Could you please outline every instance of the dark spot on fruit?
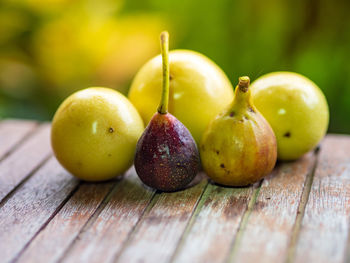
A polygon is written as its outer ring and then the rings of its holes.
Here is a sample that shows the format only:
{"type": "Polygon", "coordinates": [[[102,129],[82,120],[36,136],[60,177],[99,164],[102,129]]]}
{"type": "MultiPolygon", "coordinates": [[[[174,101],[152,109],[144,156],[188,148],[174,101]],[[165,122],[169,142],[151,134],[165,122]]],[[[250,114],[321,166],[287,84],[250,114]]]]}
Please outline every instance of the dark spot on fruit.
{"type": "Polygon", "coordinates": [[[235,115],[235,112],[231,112],[229,116],[232,117],[235,115]]]}
{"type": "Polygon", "coordinates": [[[109,133],[113,133],[114,131],[114,130],[111,126],[109,129],[109,133]]]}
{"type": "Polygon", "coordinates": [[[291,137],[291,133],[290,132],[286,132],[284,135],[284,137],[290,138],[291,137]]]}
{"type": "Polygon", "coordinates": [[[225,168],[225,166],[223,163],[221,164],[220,165],[221,168],[225,168]]]}
{"type": "Polygon", "coordinates": [[[216,154],[219,155],[220,151],[219,153],[219,150],[216,150],[216,154]]]}
{"type": "Polygon", "coordinates": [[[173,77],[170,73],[169,78],[170,81],[171,79],[172,81],[173,77]]]}
{"type": "Polygon", "coordinates": [[[113,155],[109,153],[108,156],[109,157],[111,157],[113,155]]]}
{"type": "Polygon", "coordinates": [[[242,119],[240,119],[239,122],[243,123],[245,121],[242,119]]]}
{"type": "Polygon", "coordinates": [[[250,119],[246,116],[242,117],[245,119],[243,120],[248,120],[250,119]]]}
{"type": "Polygon", "coordinates": [[[250,106],[248,107],[248,111],[255,113],[253,112],[255,112],[253,108],[250,106]]]}

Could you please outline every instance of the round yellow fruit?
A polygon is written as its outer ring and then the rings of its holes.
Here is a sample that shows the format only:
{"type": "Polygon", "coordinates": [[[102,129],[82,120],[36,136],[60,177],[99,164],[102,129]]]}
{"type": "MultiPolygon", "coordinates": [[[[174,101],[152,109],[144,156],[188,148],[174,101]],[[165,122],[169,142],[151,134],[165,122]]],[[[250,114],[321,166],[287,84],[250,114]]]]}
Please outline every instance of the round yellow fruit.
{"type": "Polygon", "coordinates": [[[127,98],[120,93],[114,90],[106,88],[89,88],[77,92],[68,97],[59,107],[53,119],[51,133],[51,142],[54,153],[59,162],[71,173],[78,178],[89,181],[98,181],[110,179],[125,172],[132,164],[137,141],[144,129],[143,121],[137,111],[127,98]]]}
{"type": "Polygon", "coordinates": [[[307,78],[299,74],[290,72],[275,72],[263,76],[254,81],[251,86],[254,104],[267,120],[274,131],[277,139],[278,151],[278,159],[283,160],[294,160],[298,158],[315,147],[324,136],[328,128],[329,116],[328,104],[324,95],[317,85],[307,78]]]}
{"type": "MultiPolygon", "coordinates": [[[[233,89],[231,84],[225,74],[216,64],[206,57],[196,52],[187,50],[174,50],[169,53],[170,73],[169,112],[178,118],[190,131],[195,140],[198,144],[206,127],[211,120],[226,107],[230,104],[233,98],[233,89]]],[[[129,98],[140,113],[145,123],[148,123],[156,111],[160,101],[162,82],[162,65],[161,56],[159,55],[146,63],[139,71],[134,79],[129,92],[129,98]]]]}

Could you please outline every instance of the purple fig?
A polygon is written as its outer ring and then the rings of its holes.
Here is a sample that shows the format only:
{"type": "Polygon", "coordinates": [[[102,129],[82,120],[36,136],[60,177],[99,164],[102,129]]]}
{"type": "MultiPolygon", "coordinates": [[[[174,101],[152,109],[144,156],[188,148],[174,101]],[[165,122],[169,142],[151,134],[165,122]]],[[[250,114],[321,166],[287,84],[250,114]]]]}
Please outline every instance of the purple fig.
{"type": "Polygon", "coordinates": [[[158,110],[152,118],[138,142],[134,162],[136,171],[140,179],[147,185],[158,190],[165,191],[175,191],[183,188],[193,180],[200,168],[200,162],[199,153],[195,142],[189,130],[175,117],[168,112],[169,82],[168,42],[168,32],[162,32],[161,37],[161,45],[163,69],[163,86],[161,100],[158,110]]]}

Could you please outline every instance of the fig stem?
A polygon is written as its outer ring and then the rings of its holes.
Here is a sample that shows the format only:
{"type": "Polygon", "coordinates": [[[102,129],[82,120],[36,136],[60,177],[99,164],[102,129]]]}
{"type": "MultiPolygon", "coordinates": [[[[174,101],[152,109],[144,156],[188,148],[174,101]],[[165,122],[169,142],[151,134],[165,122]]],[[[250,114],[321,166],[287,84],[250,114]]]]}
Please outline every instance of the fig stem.
{"type": "Polygon", "coordinates": [[[239,81],[238,84],[235,89],[235,96],[230,107],[230,111],[229,114],[231,114],[231,112],[235,112],[235,114],[239,115],[240,114],[246,112],[247,109],[252,109],[254,112],[254,107],[251,100],[251,92],[249,88],[250,82],[250,78],[247,76],[241,76],[243,77],[239,77],[239,81]]]}
{"type": "Polygon", "coordinates": [[[247,92],[249,87],[250,82],[250,78],[247,76],[241,76],[243,77],[239,77],[239,81],[238,86],[240,90],[240,91],[245,92],[247,92]]]}
{"type": "Polygon", "coordinates": [[[158,112],[161,114],[166,114],[168,110],[169,92],[169,35],[167,31],[163,31],[160,35],[160,41],[162,60],[162,75],[163,79],[162,84],[162,89],[161,100],[158,108],[158,112]]]}

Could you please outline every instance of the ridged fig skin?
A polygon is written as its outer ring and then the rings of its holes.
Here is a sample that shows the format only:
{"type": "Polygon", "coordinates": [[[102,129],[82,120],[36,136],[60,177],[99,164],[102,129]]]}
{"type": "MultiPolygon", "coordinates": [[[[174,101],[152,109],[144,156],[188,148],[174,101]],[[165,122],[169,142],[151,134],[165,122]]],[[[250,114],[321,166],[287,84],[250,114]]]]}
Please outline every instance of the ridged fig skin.
{"type": "Polygon", "coordinates": [[[161,191],[169,192],[179,190],[185,187],[194,179],[200,168],[200,163],[199,152],[192,136],[188,129],[177,119],[169,113],[164,114],[156,113],[152,118],[138,142],[137,145],[134,163],[137,174],[144,184],[161,191]]]}

